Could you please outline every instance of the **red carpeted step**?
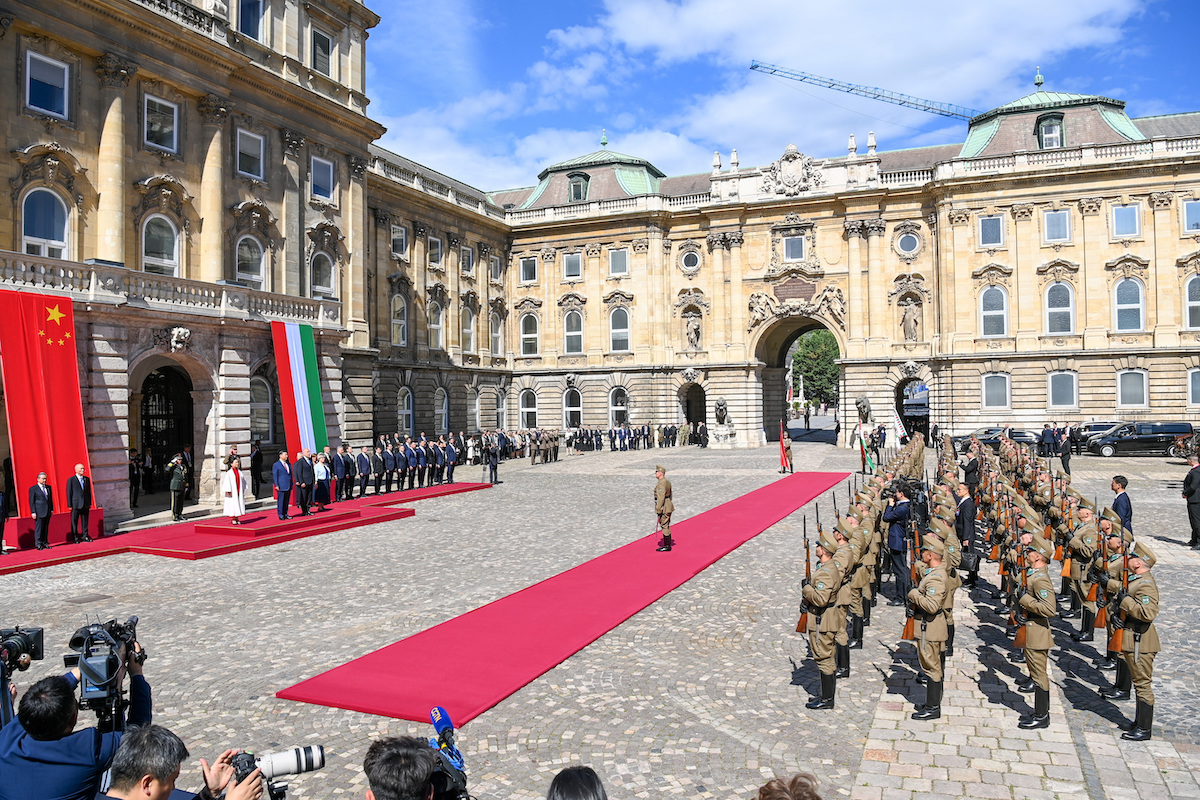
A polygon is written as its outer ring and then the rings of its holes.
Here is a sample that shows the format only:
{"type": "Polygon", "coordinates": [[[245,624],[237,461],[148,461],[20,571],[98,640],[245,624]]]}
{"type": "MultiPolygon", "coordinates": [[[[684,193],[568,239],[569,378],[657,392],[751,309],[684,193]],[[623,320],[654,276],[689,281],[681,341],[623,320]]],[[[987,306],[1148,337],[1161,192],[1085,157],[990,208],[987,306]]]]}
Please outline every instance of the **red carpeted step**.
{"type": "Polygon", "coordinates": [[[266,512],[250,512],[240,518],[240,524],[234,525],[230,517],[222,517],[210,522],[197,522],[194,531],[199,534],[218,534],[240,538],[268,536],[304,529],[319,527],[325,528],[331,525],[352,526],[358,524],[355,520],[362,514],[357,509],[339,510],[330,509],[323,512],[314,511],[307,516],[295,516],[288,520],[280,520],[274,510],[266,512]]]}

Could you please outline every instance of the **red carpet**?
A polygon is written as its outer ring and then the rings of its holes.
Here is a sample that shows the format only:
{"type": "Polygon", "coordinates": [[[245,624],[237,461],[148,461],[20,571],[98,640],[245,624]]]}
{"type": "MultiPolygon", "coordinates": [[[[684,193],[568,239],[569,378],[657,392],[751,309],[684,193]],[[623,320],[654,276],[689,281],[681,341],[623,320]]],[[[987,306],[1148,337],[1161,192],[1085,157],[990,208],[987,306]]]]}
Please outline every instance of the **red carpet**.
{"type": "Polygon", "coordinates": [[[658,535],[647,536],[572,569],[277,693],[282,698],[427,723],[432,706],[444,706],[457,725],[466,723],[561,662],[847,477],[847,473],[796,473],[671,527],[677,545],[673,553],[654,553],[658,535]]]}
{"type": "Polygon", "coordinates": [[[278,520],[274,508],[250,511],[240,519],[242,524],[234,526],[228,517],[216,517],[149,528],[115,536],[107,536],[88,543],[55,546],[49,550],[19,550],[0,557],[0,575],[129,552],[195,560],[271,545],[306,537],[413,516],[416,512],[412,508],[396,507],[420,500],[489,488],[487,483],[457,483],[431,486],[410,491],[368,496],[329,505],[328,511],[285,521],[278,520]]]}

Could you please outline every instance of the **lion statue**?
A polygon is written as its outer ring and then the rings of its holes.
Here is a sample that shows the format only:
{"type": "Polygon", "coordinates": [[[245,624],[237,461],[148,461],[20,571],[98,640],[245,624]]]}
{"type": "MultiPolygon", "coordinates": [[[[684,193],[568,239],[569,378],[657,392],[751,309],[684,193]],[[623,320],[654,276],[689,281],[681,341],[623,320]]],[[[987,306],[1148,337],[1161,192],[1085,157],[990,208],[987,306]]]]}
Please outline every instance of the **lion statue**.
{"type": "Polygon", "coordinates": [[[871,406],[869,399],[864,395],[860,395],[855,402],[859,417],[859,421],[864,424],[873,422],[871,406]]]}
{"type": "Polygon", "coordinates": [[[721,425],[731,424],[729,417],[727,402],[725,398],[721,397],[715,401],[715,414],[716,424],[721,425]]]}

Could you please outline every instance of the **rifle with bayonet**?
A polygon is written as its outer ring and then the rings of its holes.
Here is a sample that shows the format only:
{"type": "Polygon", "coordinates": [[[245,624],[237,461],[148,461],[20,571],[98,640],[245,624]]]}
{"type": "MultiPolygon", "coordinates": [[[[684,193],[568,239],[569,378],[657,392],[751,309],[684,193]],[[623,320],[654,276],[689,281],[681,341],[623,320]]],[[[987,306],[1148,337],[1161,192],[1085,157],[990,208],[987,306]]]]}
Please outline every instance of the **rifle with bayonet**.
{"type": "MultiPolygon", "coordinates": [[[[812,574],[810,543],[807,533],[807,516],[803,517],[803,531],[805,554],[805,577],[802,585],[802,589],[810,583],[812,574]]],[[[800,610],[800,616],[795,629],[797,633],[803,633],[807,631],[808,619],[808,610],[802,594],[800,610]]]]}

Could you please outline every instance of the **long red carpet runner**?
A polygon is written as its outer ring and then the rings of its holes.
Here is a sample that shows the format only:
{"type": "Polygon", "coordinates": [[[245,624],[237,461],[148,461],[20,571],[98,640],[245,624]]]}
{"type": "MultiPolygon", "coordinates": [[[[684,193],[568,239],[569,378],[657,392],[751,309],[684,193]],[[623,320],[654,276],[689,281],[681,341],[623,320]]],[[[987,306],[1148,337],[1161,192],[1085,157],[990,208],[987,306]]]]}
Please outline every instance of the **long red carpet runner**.
{"type": "Polygon", "coordinates": [[[677,546],[672,553],[655,553],[657,534],[647,536],[537,584],[276,693],[281,698],[427,723],[432,706],[443,705],[458,726],[471,720],[645,608],[845,478],[847,473],[796,473],[671,527],[677,546]]]}

